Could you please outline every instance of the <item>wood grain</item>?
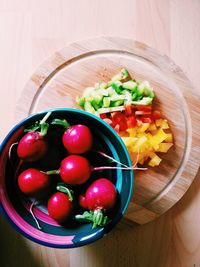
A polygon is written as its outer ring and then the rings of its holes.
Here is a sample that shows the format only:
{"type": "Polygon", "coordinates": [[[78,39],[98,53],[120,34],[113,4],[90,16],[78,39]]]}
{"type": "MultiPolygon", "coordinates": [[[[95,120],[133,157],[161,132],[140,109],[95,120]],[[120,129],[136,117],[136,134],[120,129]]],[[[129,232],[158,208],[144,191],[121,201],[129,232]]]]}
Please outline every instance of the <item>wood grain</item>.
{"type": "MultiPolygon", "coordinates": [[[[0,57],[0,81],[1,85],[0,90],[0,119],[1,127],[0,136],[1,140],[13,124],[15,106],[25,84],[29,77],[42,62],[53,53],[72,42],[97,36],[108,35],[132,38],[146,43],[171,57],[185,72],[196,88],[195,92],[199,94],[200,44],[200,4],[199,0],[143,0],[107,1],[89,0],[83,1],[57,0],[29,1],[19,0],[0,0],[0,38],[1,42],[0,57]]],[[[50,267],[93,266],[97,267],[102,266],[165,267],[200,267],[200,235],[199,230],[200,218],[199,214],[200,202],[200,177],[199,173],[189,190],[176,206],[153,222],[142,226],[128,225],[120,224],[117,229],[105,238],[87,247],[71,250],[55,250],[39,246],[23,238],[10,227],[4,218],[1,218],[0,226],[1,240],[1,254],[0,265],[4,267],[50,267]]]]}

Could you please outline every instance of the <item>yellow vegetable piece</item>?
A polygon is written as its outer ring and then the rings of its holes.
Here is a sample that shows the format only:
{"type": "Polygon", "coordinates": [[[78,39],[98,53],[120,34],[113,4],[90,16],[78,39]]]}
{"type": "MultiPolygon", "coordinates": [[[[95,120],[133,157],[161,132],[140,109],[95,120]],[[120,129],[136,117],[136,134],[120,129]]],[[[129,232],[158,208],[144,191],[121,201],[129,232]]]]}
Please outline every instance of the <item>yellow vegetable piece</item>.
{"type": "Polygon", "coordinates": [[[157,145],[158,145],[164,141],[165,139],[166,141],[167,135],[163,130],[164,129],[159,129],[157,133],[150,139],[151,146],[154,147],[157,145]]]}
{"type": "Polygon", "coordinates": [[[166,119],[159,119],[155,121],[155,123],[157,127],[161,127],[163,129],[169,129],[169,127],[168,123],[166,119]]]}
{"type": "Polygon", "coordinates": [[[151,159],[148,163],[149,166],[154,167],[159,165],[162,159],[155,154],[154,157],[151,158],[151,159]]]}
{"type": "Polygon", "coordinates": [[[158,129],[157,128],[155,124],[153,123],[152,122],[149,126],[148,130],[150,131],[154,131],[158,129]]]}
{"type": "Polygon", "coordinates": [[[139,127],[137,129],[138,134],[139,133],[143,133],[148,129],[150,124],[148,123],[144,123],[139,127]]]}
{"type": "Polygon", "coordinates": [[[139,138],[131,137],[121,137],[123,141],[127,147],[132,146],[138,139],[139,138]]]}
{"type": "Polygon", "coordinates": [[[169,143],[173,142],[173,138],[172,133],[167,133],[166,136],[167,134],[167,139],[166,137],[165,142],[169,142],[169,143]]]}
{"type": "Polygon", "coordinates": [[[129,134],[130,137],[135,137],[137,130],[136,129],[137,127],[133,128],[129,128],[126,130],[129,134]]]}
{"type": "Polygon", "coordinates": [[[159,146],[159,147],[158,151],[161,152],[166,153],[173,145],[173,143],[161,143],[159,146]]]}

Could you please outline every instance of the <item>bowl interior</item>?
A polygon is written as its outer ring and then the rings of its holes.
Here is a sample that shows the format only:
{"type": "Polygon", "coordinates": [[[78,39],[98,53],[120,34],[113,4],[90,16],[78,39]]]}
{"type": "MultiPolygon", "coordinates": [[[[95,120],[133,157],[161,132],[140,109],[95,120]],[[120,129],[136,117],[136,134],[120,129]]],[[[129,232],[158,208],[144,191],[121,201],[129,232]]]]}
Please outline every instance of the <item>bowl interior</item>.
{"type": "MultiPolygon", "coordinates": [[[[88,182],[89,184],[94,179],[102,177],[106,177],[112,180],[116,187],[119,195],[117,203],[114,209],[109,215],[110,221],[106,227],[92,229],[91,224],[81,224],[77,223],[72,219],[67,224],[62,226],[48,216],[45,201],[38,202],[34,207],[34,214],[43,230],[38,229],[35,221],[29,210],[32,202],[32,200],[25,197],[20,193],[17,184],[17,178],[15,174],[16,170],[20,166],[19,172],[29,167],[35,167],[44,171],[52,169],[59,169],[60,161],[68,154],[61,144],[61,137],[64,130],[59,127],[54,127],[54,131],[50,129],[47,137],[49,144],[49,149],[48,153],[43,159],[38,162],[32,163],[21,163],[16,155],[16,146],[11,151],[11,162],[8,158],[8,153],[10,146],[22,136],[24,128],[31,125],[36,121],[41,119],[46,112],[42,112],[26,119],[15,127],[11,131],[5,139],[1,147],[1,163],[0,167],[1,177],[0,181],[1,193],[1,203],[4,213],[15,227],[24,235],[38,243],[54,247],[77,247],[94,241],[102,237],[105,233],[109,232],[120,219],[124,213],[129,203],[132,193],[133,175],[133,171],[111,170],[93,172],[91,177],[88,182]]],[[[130,159],[127,151],[123,143],[111,127],[99,119],[88,113],[72,109],[56,109],[51,115],[51,119],[56,118],[65,118],[71,125],[81,123],[89,126],[94,136],[94,150],[98,150],[103,151],[117,160],[127,165],[131,165],[130,159]]],[[[100,166],[109,165],[108,160],[99,155],[94,151],[84,153],[93,166],[100,166]]],[[[76,195],[85,190],[87,183],[76,188],[76,195]]],[[[52,185],[56,184],[58,178],[52,175],[52,185]]],[[[77,213],[84,212],[77,206],[74,211],[77,213]]],[[[52,187],[52,194],[55,187],[52,187]]]]}

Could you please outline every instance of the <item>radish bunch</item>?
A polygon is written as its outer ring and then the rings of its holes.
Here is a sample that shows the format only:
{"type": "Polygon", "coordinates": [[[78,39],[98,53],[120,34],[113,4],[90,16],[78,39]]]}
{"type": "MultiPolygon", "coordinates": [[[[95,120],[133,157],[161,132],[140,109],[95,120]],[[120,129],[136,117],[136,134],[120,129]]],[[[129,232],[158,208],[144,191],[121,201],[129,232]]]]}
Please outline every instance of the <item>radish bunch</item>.
{"type": "MultiPolygon", "coordinates": [[[[18,144],[17,152],[18,156],[21,160],[33,163],[43,158],[45,154],[48,154],[48,149],[49,145],[46,138],[48,131],[56,131],[54,124],[64,127],[64,131],[62,135],[62,142],[63,146],[66,150],[66,157],[61,160],[59,169],[55,170],[44,171],[31,167],[20,173],[17,180],[18,186],[22,193],[29,197],[33,197],[39,200],[46,198],[49,216],[62,224],[66,222],[74,213],[77,209],[76,207],[78,202],[79,209],[86,210],[81,214],[75,214],[74,219],[80,222],[92,222],[94,227],[98,226],[102,227],[106,225],[108,221],[107,213],[114,208],[117,200],[117,191],[114,185],[109,179],[104,177],[96,179],[90,182],[92,172],[100,170],[121,168],[124,169],[132,169],[122,164],[125,167],[110,167],[106,166],[98,167],[93,167],[90,162],[83,153],[90,151],[93,146],[93,136],[91,130],[85,125],[79,124],[70,126],[68,122],[64,119],[55,119],[47,123],[46,121],[52,113],[47,113],[43,119],[39,122],[27,129],[28,132],[22,137],[18,144]],[[84,194],[80,194],[80,187],[86,183],[90,185],[85,190],[84,194]],[[53,195],[51,192],[52,184],[53,180],[58,180],[57,186],[55,186],[53,195]]],[[[102,152],[100,154],[110,159],[113,159],[102,152]]]]}

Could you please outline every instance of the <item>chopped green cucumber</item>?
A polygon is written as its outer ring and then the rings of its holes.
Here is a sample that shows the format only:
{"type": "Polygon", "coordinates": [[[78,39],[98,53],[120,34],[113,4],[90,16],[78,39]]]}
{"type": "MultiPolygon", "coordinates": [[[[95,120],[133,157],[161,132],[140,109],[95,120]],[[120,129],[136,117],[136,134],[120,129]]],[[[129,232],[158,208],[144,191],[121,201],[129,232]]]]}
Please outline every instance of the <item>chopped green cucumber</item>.
{"type": "Polygon", "coordinates": [[[121,81],[126,80],[129,76],[130,78],[129,72],[124,68],[122,69],[121,69],[120,73],[117,74],[113,76],[111,80],[114,81],[121,81]]]}
{"type": "Polygon", "coordinates": [[[119,100],[115,101],[111,101],[111,105],[112,107],[116,107],[120,106],[124,104],[124,100],[119,100]]]}
{"type": "Polygon", "coordinates": [[[76,102],[79,106],[84,107],[85,102],[85,98],[83,97],[78,97],[77,95],[76,100],[76,102]]]}
{"type": "Polygon", "coordinates": [[[107,91],[109,96],[111,96],[117,93],[115,91],[112,87],[108,87],[107,91]]]}
{"type": "Polygon", "coordinates": [[[137,88],[137,83],[135,81],[131,80],[128,81],[123,83],[122,86],[124,89],[129,89],[127,90],[135,91],[137,88]]]}
{"type": "Polygon", "coordinates": [[[96,102],[94,99],[90,102],[91,104],[94,108],[96,110],[98,110],[100,107],[96,102]]]}
{"type": "Polygon", "coordinates": [[[118,81],[114,81],[116,82],[113,82],[111,86],[112,86],[112,87],[115,91],[116,93],[120,94],[123,88],[122,87],[122,82],[118,81]]]}
{"type": "Polygon", "coordinates": [[[94,90],[94,87],[88,87],[84,90],[83,94],[83,97],[87,98],[88,97],[91,95],[94,90]]]}
{"type": "Polygon", "coordinates": [[[132,98],[133,102],[135,99],[136,101],[137,95],[136,91],[135,93],[132,93],[132,98]]]}
{"type": "Polygon", "coordinates": [[[110,98],[111,97],[104,97],[103,100],[103,107],[107,108],[108,107],[110,106],[110,101],[111,103],[110,98]]]}
{"type": "Polygon", "coordinates": [[[132,101],[131,104],[136,105],[148,105],[152,104],[152,98],[148,97],[144,97],[140,100],[136,101],[132,101]]]}
{"type": "Polygon", "coordinates": [[[86,101],[84,105],[84,107],[85,111],[95,114],[96,112],[94,108],[90,102],[86,101]]]}
{"type": "Polygon", "coordinates": [[[92,94],[93,100],[97,103],[95,104],[100,105],[101,101],[102,103],[103,96],[101,95],[96,91],[95,90],[92,94]]]}
{"type": "Polygon", "coordinates": [[[97,90],[101,89],[99,90],[103,89],[106,89],[108,87],[107,83],[103,82],[98,82],[100,83],[96,83],[94,87],[95,87],[96,91],[97,90]]]}
{"type": "Polygon", "coordinates": [[[125,110],[125,106],[119,106],[117,107],[113,107],[105,108],[101,108],[98,110],[98,114],[106,113],[118,111],[122,111],[125,110]]]}

